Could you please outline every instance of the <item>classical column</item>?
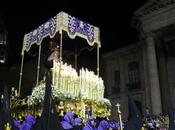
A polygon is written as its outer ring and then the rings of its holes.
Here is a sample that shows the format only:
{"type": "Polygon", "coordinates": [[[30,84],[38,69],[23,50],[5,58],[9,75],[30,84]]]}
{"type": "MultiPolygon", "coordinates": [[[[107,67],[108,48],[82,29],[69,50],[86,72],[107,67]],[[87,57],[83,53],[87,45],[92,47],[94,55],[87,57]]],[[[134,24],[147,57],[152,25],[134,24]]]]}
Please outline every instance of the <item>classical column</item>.
{"type": "Polygon", "coordinates": [[[149,34],[149,36],[148,34],[146,38],[147,46],[147,53],[148,69],[148,73],[149,73],[148,75],[150,88],[151,98],[151,102],[152,110],[153,114],[157,115],[161,113],[162,111],[161,100],[160,87],[159,82],[159,78],[157,64],[156,51],[155,49],[154,36],[153,34],[149,34]]]}
{"type": "Polygon", "coordinates": [[[145,95],[144,99],[145,103],[144,108],[148,107],[151,108],[151,97],[150,90],[149,81],[148,70],[147,63],[148,65],[147,60],[147,50],[145,49],[147,45],[145,43],[143,44],[142,45],[143,62],[143,71],[144,69],[143,73],[143,77],[144,77],[143,81],[144,85],[143,84],[144,88],[144,92],[145,91],[144,95],[145,95]]]}
{"type": "Polygon", "coordinates": [[[166,113],[168,112],[168,108],[166,104],[166,103],[171,101],[170,96],[169,85],[168,80],[167,65],[165,56],[164,52],[164,48],[162,47],[160,48],[159,49],[157,53],[158,53],[158,61],[159,71],[160,69],[159,73],[160,85],[162,104],[165,104],[163,105],[162,106],[163,112],[166,113]]]}

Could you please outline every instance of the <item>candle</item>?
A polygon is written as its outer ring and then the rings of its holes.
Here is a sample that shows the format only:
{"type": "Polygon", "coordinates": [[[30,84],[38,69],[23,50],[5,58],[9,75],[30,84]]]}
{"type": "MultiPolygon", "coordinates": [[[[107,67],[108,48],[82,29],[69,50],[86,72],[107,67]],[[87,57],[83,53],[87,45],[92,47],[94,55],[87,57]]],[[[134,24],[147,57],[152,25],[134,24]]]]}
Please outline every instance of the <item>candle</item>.
{"type": "Polygon", "coordinates": [[[15,97],[17,97],[18,93],[17,94],[17,89],[15,89],[15,97]]]}
{"type": "Polygon", "coordinates": [[[1,96],[1,99],[5,98],[4,97],[3,93],[1,96]]]}

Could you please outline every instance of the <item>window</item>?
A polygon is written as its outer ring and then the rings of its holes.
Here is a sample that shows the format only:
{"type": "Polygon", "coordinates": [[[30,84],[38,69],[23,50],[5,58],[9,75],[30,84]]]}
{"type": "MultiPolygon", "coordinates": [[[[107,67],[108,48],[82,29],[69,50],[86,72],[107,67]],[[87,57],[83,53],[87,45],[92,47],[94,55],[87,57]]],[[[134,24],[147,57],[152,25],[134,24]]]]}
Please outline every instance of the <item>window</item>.
{"type": "Polygon", "coordinates": [[[114,72],[114,86],[112,88],[112,94],[116,94],[120,92],[120,72],[121,71],[117,70],[115,71],[114,72]]]}
{"type": "Polygon", "coordinates": [[[130,62],[128,65],[128,75],[129,83],[127,84],[128,88],[128,89],[132,90],[130,89],[137,89],[141,88],[140,79],[139,66],[139,62],[133,61],[135,62],[130,62]]]}

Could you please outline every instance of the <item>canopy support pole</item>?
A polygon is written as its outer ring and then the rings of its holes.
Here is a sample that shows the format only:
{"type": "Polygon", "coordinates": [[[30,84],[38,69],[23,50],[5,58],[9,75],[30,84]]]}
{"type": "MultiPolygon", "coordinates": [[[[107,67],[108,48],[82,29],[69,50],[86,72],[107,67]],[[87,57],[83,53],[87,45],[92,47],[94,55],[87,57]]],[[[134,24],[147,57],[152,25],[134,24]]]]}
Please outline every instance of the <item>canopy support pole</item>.
{"type": "Polygon", "coordinates": [[[24,54],[23,52],[22,57],[21,63],[20,74],[19,84],[18,88],[19,86],[18,91],[18,98],[20,95],[21,85],[23,72],[23,66],[24,58],[24,54]]]}
{"type": "Polygon", "coordinates": [[[62,29],[60,32],[60,55],[59,59],[60,63],[59,72],[59,89],[61,89],[61,72],[62,58],[62,29]]]}
{"type": "Polygon", "coordinates": [[[60,31],[60,61],[62,61],[62,31],[60,31]]]}
{"type": "Polygon", "coordinates": [[[78,59],[77,48],[75,48],[75,53],[74,51],[75,55],[74,53],[75,57],[75,70],[78,72],[77,59],[78,59]]]}
{"type": "Polygon", "coordinates": [[[39,51],[38,60],[37,73],[37,81],[36,85],[38,86],[39,81],[39,77],[40,67],[40,61],[41,49],[41,43],[39,46],[39,51]]]}
{"type": "Polygon", "coordinates": [[[99,68],[99,45],[97,43],[97,75],[99,76],[100,69],[99,68]]]}

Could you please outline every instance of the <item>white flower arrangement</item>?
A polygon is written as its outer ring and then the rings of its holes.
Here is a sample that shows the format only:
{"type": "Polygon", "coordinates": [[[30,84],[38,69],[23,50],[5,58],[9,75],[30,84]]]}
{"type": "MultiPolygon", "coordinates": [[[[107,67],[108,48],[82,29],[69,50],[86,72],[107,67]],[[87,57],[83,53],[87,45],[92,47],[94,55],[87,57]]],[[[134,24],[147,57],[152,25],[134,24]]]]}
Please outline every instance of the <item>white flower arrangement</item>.
{"type": "MultiPolygon", "coordinates": [[[[41,84],[38,85],[40,86],[35,87],[33,90],[31,95],[29,97],[28,95],[28,99],[27,102],[29,106],[35,104],[37,104],[43,102],[45,93],[45,84],[43,83],[41,84]]],[[[59,99],[63,100],[68,99],[75,100],[77,98],[79,98],[75,96],[74,93],[70,93],[66,92],[68,93],[63,93],[63,92],[58,90],[56,87],[52,86],[52,94],[54,98],[59,100],[59,99]]]]}
{"type": "Polygon", "coordinates": [[[104,98],[101,100],[100,101],[102,105],[108,107],[106,108],[111,108],[112,105],[111,104],[110,100],[109,100],[105,98],[104,98]]]}
{"type": "MultiPolygon", "coordinates": [[[[27,102],[29,106],[43,102],[45,93],[45,83],[41,83],[36,87],[34,88],[31,95],[29,97],[28,95],[28,99],[27,102]]],[[[58,90],[56,87],[52,86],[52,93],[54,98],[58,100],[65,100],[67,99],[71,100],[75,100],[79,98],[80,99],[86,99],[94,101],[95,101],[95,100],[89,99],[88,98],[88,96],[86,92],[79,93],[79,95],[77,98],[76,94],[75,96],[73,92],[71,93],[63,93],[63,92],[58,90]]],[[[96,101],[100,102],[103,106],[105,106],[109,108],[111,107],[111,103],[108,99],[104,98],[100,99],[102,100],[97,100],[96,101]]]]}

